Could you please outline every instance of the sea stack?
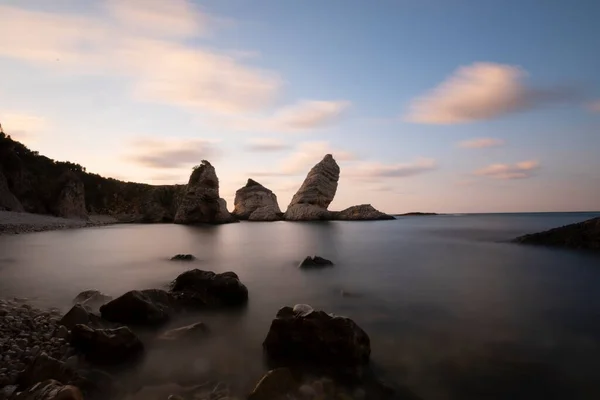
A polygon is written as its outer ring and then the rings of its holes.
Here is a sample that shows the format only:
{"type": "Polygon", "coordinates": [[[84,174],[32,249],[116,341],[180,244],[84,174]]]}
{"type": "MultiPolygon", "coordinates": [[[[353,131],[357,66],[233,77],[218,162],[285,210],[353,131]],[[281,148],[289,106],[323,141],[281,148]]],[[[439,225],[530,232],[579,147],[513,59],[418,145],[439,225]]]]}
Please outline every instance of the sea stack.
{"type": "Polygon", "coordinates": [[[331,214],[327,209],[329,205],[333,200],[337,189],[340,172],[340,168],[331,154],[327,154],[323,159],[311,169],[299,190],[293,197],[284,216],[285,220],[294,221],[323,220],[327,220],[331,219],[331,214]]]}
{"type": "Polygon", "coordinates": [[[236,219],[228,212],[225,200],[219,197],[219,182],[214,168],[208,161],[203,160],[199,166],[195,167],[191,175],[176,213],[174,222],[180,224],[196,224],[201,223],[218,224],[236,222],[236,219]]]}
{"type": "Polygon", "coordinates": [[[233,215],[237,218],[242,220],[259,221],[272,221],[281,219],[282,214],[278,205],[277,196],[270,190],[252,179],[249,178],[245,186],[236,191],[233,215]]]}

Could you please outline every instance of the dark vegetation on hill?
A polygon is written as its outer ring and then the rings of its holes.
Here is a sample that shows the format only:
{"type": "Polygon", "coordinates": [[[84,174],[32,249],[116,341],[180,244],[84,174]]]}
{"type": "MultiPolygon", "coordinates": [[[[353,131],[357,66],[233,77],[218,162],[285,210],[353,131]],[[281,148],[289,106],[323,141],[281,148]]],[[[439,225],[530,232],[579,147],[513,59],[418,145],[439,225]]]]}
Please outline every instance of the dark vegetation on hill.
{"type": "Polygon", "coordinates": [[[74,207],[64,207],[64,201],[83,202],[83,206],[88,213],[112,215],[124,221],[153,222],[168,222],[173,220],[180,195],[184,185],[171,185],[159,186],[121,181],[87,172],[85,167],[75,163],[56,161],[33,151],[4,133],[0,133],[0,209],[66,216],[64,210],[74,207]],[[72,189],[83,184],[83,191],[79,193],[72,189]],[[22,207],[14,202],[15,198],[22,207]]]}

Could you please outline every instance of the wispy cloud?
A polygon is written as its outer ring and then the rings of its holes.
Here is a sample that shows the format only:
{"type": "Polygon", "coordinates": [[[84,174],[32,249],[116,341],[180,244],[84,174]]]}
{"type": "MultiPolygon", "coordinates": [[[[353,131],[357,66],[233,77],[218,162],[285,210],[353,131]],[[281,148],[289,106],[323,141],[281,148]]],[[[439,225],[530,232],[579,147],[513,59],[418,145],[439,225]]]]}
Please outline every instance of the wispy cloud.
{"type": "Polygon", "coordinates": [[[219,154],[214,141],[202,139],[167,139],[145,138],[137,138],[130,144],[135,154],[126,157],[131,161],[142,166],[159,169],[173,169],[190,167],[198,164],[204,159],[215,159],[219,154]]]}
{"type": "Polygon", "coordinates": [[[242,116],[234,118],[218,118],[214,119],[214,123],[229,129],[242,131],[269,132],[292,132],[309,131],[326,127],[332,125],[342,118],[351,103],[344,100],[302,100],[294,104],[282,107],[276,110],[271,114],[267,114],[260,116],[242,116]]]}
{"type": "Polygon", "coordinates": [[[393,164],[375,163],[361,163],[351,169],[347,175],[359,178],[396,178],[407,177],[417,175],[435,170],[438,166],[436,160],[429,158],[419,158],[411,162],[393,164]]]}
{"type": "Polygon", "coordinates": [[[132,94],[139,100],[166,103],[184,107],[197,111],[224,113],[255,112],[268,108],[283,82],[275,73],[245,65],[233,55],[199,47],[190,39],[205,33],[210,16],[199,11],[191,2],[180,0],[165,2],[157,0],[134,0],[130,1],[104,0],[95,14],[63,14],[33,11],[11,6],[0,6],[3,21],[0,25],[0,55],[46,67],[66,69],[71,73],[122,76],[130,78],[132,94]]]}
{"type": "Polygon", "coordinates": [[[283,150],[290,148],[286,143],[281,140],[272,138],[256,138],[248,141],[245,147],[250,151],[255,152],[275,152],[283,150]]]}
{"type": "Polygon", "coordinates": [[[474,149],[503,146],[506,142],[504,140],[491,138],[476,138],[468,140],[458,143],[458,147],[470,149],[474,149]]]}
{"type": "Polygon", "coordinates": [[[493,164],[478,170],[473,173],[476,175],[489,177],[497,179],[509,180],[514,179],[522,179],[531,177],[540,166],[539,162],[534,160],[520,162],[513,165],[507,164],[493,164]]]}
{"type": "Polygon", "coordinates": [[[354,161],[358,158],[355,154],[350,152],[332,148],[328,141],[317,141],[315,142],[306,142],[299,144],[294,152],[284,159],[277,167],[270,171],[256,171],[251,173],[252,176],[280,176],[301,175],[305,174],[327,154],[332,154],[337,162],[344,161],[354,161]]]}
{"type": "Polygon", "coordinates": [[[574,91],[569,88],[534,88],[528,87],[522,82],[527,75],[525,71],[516,66],[492,63],[479,62],[471,65],[458,68],[454,73],[438,86],[426,94],[412,101],[406,119],[412,122],[430,124],[453,124],[492,119],[507,114],[533,108],[547,103],[568,100],[574,98],[574,91]]]}

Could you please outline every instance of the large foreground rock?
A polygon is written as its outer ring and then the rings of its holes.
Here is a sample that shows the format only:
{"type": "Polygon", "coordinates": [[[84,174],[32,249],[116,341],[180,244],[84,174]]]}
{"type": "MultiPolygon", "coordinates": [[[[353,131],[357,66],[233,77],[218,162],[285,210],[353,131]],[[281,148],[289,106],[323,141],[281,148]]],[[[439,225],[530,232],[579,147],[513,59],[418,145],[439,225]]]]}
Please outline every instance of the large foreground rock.
{"type": "Polygon", "coordinates": [[[227,272],[219,274],[209,271],[205,271],[196,269],[185,272],[179,275],[172,284],[171,292],[181,306],[192,307],[206,307],[237,306],[245,304],[248,299],[248,291],[245,285],[242,284],[237,275],[233,272],[227,272]]]}
{"type": "Polygon", "coordinates": [[[136,290],[130,291],[100,307],[101,316],[108,321],[134,325],[147,326],[157,326],[167,322],[171,317],[175,310],[175,302],[173,297],[168,292],[157,289],[148,289],[139,291],[136,290]]]}
{"type": "Polygon", "coordinates": [[[202,223],[217,224],[234,222],[237,220],[227,211],[226,201],[219,197],[219,182],[214,168],[208,161],[203,160],[201,164],[195,168],[191,175],[187,186],[176,213],[174,220],[175,223],[184,224],[193,224],[202,223]]]}
{"type": "Polygon", "coordinates": [[[245,186],[236,191],[233,215],[238,218],[244,220],[252,220],[257,221],[264,220],[269,221],[278,219],[281,212],[278,205],[277,197],[273,192],[254,180],[249,178],[245,186]]]}
{"type": "Polygon", "coordinates": [[[600,250],[600,216],[583,222],[572,224],[542,232],[522,236],[513,240],[518,243],[562,247],[579,249],[600,250]]]}
{"type": "Polygon", "coordinates": [[[341,211],[335,215],[336,219],[341,220],[356,221],[379,220],[392,220],[396,219],[392,216],[379,211],[369,204],[363,204],[350,207],[341,211]]]}
{"type": "Polygon", "coordinates": [[[350,368],[354,366],[360,366],[369,362],[371,349],[369,336],[355,323],[349,318],[333,316],[322,311],[316,311],[306,305],[297,305],[293,308],[287,307],[280,309],[272,323],[263,346],[269,358],[282,365],[290,365],[306,363],[327,367],[337,367],[350,368]]]}
{"type": "Polygon", "coordinates": [[[327,154],[323,159],[310,170],[301,187],[293,197],[285,214],[285,220],[315,220],[330,219],[330,214],[327,209],[329,205],[333,200],[336,192],[340,173],[340,168],[333,158],[331,154],[327,154]]]}
{"type": "Polygon", "coordinates": [[[85,356],[86,360],[94,364],[107,365],[115,365],[137,361],[142,355],[144,350],[144,346],[137,336],[128,327],[121,327],[114,329],[94,329],[84,325],[77,325],[72,329],[70,343],[77,351],[85,356]]]}

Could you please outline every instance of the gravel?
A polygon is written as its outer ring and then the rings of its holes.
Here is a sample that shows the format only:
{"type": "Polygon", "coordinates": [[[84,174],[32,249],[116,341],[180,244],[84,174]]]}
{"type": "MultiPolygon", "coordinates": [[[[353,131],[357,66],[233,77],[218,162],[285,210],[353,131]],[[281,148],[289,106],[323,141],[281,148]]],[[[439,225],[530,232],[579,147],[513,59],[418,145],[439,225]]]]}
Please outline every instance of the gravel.
{"type": "Polygon", "coordinates": [[[36,355],[43,351],[60,360],[67,358],[69,347],[65,337],[61,337],[64,333],[64,329],[60,329],[56,321],[62,315],[58,309],[42,310],[34,308],[20,300],[10,299],[0,299],[0,315],[5,315],[0,320],[0,388],[7,385],[14,385],[19,374],[33,359],[36,355]]]}
{"type": "Polygon", "coordinates": [[[118,222],[115,218],[105,215],[91,215],[88,220],[62,218],[48,215],[8,211],[0,211],[0,234],[16,234],[54,230],[98,226],[113,224],[118,222]]]}

